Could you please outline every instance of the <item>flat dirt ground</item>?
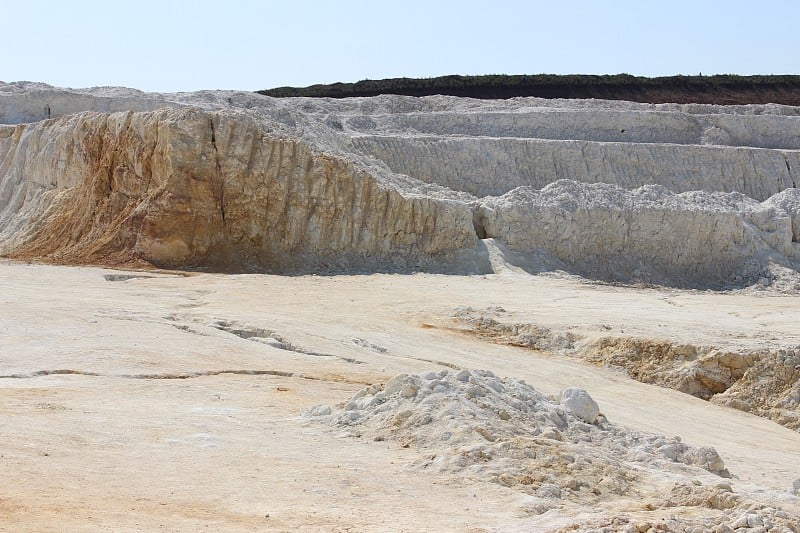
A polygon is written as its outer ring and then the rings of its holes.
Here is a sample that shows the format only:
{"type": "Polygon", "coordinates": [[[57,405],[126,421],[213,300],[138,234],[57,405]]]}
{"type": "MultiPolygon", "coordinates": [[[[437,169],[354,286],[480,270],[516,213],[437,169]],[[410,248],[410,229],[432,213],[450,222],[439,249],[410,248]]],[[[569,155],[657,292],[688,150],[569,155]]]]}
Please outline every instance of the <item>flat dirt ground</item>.
{"type": "MultiPolygon", "coordinates": [[[[594,510],[569,509],[533,516],[524,510],[526,495],[487,481],[414,470],[407,466],[419,453],[392,442],[346,437],[301,415],[315,404],[339,405],[367,384],[385,381],[396,374],[458,368],[488,369],[500,376],[522,379],[546,395],[570,386],[585,388],[609,420],[629,428],[681,437],[685,443],[715,447],[733,475],[734,490],[787,490],[800,475],[800,434],[763,418],[712,404],[678,392],[633,381],[620,372],[588,365],[568,356],[489,343],[452,326],[453,309],[501,307],[516,320],[592,337],[608,331],[695,344],[748,348],[800,343],[800,297],[631,288],[586,283],[576,279],[508,273],[487,276],[397,275],[303,276],[240,275],[122,271],[0,262],[0,530],[7,531],[256,531],[548,531],[596,513],[616,513],[613,502],[594,510]]],[[[650,515],[655,519],[671,513],[661,510],[650,515]]]]}

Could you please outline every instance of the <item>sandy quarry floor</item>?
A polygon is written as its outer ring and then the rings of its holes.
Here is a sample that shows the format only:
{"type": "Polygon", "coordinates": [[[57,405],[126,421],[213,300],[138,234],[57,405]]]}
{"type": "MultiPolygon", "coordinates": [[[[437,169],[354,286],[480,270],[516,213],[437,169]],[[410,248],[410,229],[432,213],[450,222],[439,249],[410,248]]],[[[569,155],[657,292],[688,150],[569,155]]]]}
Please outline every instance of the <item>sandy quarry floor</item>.
{"type": "MultiPolygon", "coordinates": [[[[522,379],[546,395],[574,385],[588,390],[609,420],[626,427],[680,437],[687,443],[715,447],[734,476],[732,483],[737,491],[788,490],[800,474],[800,434],[758,417],[711,404],[675,391],[638,383],[621,374],[557,355],[492,344],[442,326],[457,306],[500,306],[517,319],[586,334],[610,330],[695,344],[746,347],[800,344],[800,297],[625,288],[582,283],[578,280],[515,274],[466,277],[428,275],[302,276],[139,273],[0,262],[0,530],[134,531],[139,530],[197,531],[308,530],[338,531],[549,530],[587,519],[564,510],[534,516],[526,512],[524,495],[495,484],[408,469],[416,453],[395,443],[346,438],[310,422],[300,415],[314,404],[337,405],[367,384],[385,380],[397,374],[449,368],[491,369],[498,375],[522,379]]],[[[676,511],[652,511],[652,521],[676,511]]]]}

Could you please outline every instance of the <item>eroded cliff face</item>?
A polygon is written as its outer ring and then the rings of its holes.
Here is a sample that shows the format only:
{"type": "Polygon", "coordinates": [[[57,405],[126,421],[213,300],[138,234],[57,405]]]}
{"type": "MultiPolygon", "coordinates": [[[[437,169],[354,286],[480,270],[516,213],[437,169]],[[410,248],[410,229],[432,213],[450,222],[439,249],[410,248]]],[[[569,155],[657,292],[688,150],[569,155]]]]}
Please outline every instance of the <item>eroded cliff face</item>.
{"type": "Polygon", "coordinates": [[[402,268],[443,265],[446,253],[475,246],[471,209],[466,204],[405,194],[340,158],[318,152],[299,140],[270,135],[254,120],[241,114],[190,109],[168,109],[144,113],[84,113],[28,125],[6,126],[0,130],[0,170],[4,177],[0,194],[0,253],[19,258],[49,258],[57,261],[113,263],[143,261],[166,267],[204,266],[228,269],[273,269],[285,271],[336,268],[402,268]]]}
{"type": "Polygon", "coordinates": [[[74,91],[24,83],[0,85],[0,140],[0,255],[71,263],[150,264],[164,267],[287,272],[410,270],[486,273],[499,269],[498,258],[528,272],[558,269],[595,279],[703,288],[743,287],[758,283],[800,292],[800,109],[784,106],[645,105],[622,102],[523,99],[497,102],[444,97],[417,98],[388,96],[342,100],[276,99],[231,90],[162,95],[107,88],[74,91]]]}

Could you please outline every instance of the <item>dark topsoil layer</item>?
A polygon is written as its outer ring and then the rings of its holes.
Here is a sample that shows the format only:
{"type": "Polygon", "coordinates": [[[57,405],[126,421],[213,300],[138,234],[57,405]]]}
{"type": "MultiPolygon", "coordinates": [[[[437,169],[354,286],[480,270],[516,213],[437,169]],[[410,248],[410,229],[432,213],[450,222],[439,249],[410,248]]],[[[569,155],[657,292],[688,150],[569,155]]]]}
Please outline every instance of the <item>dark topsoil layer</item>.
{"type": "Polygon", "coordinates": [[[526,96],[549,98],[591,98],[652,103],[706,103],[730,105],[739,104],[773,103],[800,106],[800,75],[762,76],[715,75],[711,76],[677,76],[649,78],[620,74],[616,75],[516,75],[448,76],[420,79],[402,78],[316,85],[303,88],[286,87],[257,91],[261,94],[278,97],[330,97],[334,98],[372,96],[383,94],[395,94],[412,96],[447,95],[485,99],[501,99],[526,96]]]}

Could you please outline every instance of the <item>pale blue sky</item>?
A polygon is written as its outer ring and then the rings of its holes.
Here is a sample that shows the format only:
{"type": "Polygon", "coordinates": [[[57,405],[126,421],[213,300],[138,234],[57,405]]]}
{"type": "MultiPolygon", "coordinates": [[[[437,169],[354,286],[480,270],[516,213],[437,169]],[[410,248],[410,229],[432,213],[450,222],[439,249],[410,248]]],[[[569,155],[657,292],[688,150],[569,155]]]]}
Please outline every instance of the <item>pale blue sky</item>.
{"type": "Polygon", "coordinates": [[[449,74],[626,73],[649,76],[683,74],[800,74],[800,3],[795,0],[727,1],[520,1],[380,0],[288,1],[124,0],[90,1],[0,0],[0,27],[4,45],[0,57],[0,81],[30,80],[71,87],[122,85],[155,92],[206,89],[255,89],[393,77],[430,77],[449,74]]]}

